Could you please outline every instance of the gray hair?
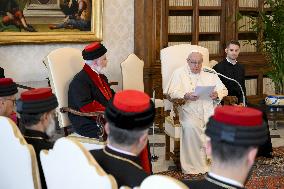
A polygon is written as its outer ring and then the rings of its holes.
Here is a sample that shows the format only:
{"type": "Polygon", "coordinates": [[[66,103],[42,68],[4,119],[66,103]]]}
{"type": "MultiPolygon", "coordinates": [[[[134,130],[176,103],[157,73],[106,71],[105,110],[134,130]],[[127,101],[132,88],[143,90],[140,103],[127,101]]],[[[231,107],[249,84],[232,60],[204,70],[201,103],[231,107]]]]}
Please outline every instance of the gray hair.
{"type": "Polygon", "coordinates": [[[123,146],[130,146],[136,143],[139,139],[144,133],[148,132],[148,128],[143,130],[130,130],[122,129],[117,127],[112,123],[108,122],[109,126],[109,133],[108,138],[111,143],[115,143],[120,145],[123,146]]]}

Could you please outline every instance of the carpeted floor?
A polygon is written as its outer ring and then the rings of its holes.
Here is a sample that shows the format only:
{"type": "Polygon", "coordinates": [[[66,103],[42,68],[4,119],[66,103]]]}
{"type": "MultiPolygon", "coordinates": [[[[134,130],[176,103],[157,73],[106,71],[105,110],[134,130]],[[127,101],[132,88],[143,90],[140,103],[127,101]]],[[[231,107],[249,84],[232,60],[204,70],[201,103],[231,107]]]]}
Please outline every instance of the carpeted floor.
{"type": "MultiPolygon", "coordinates": [[[[284,189],[284,146],[282,147],[273,148],[273,158],[270,159],[266,158],[259,158],[257,159],[255,164],[252,169],[252,172],[249,177],[248,181],[245,186],[248,189],[284,189]]],[[[175,178],[180,180],[187,179],[199,179],[203,178],[204,175],[200,174],[198,175],[194,175],[184,174],[180,172],[176,171],[164,171],[166,172],[161,172],[156,174],[161,174],[171,176],[175,178]]]]}

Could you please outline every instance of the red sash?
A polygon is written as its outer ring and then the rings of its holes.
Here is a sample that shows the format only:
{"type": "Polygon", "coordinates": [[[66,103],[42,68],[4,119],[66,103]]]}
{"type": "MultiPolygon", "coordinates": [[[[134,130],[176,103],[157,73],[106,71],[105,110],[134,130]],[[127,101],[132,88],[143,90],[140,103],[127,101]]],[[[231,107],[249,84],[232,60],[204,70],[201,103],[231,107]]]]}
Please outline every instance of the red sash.
{"type": "MultiPolygon", "coordinates": [[[[86,63],[83,68],[83,69],[91,79],[93,82],[99,89],[103,95],[107,100],[110,100],[112,97],[112,93],[110,88],[108,84],[102,79],[101,79],[100,75],[95,72],[94,72],[86,63]]],[[[92,102],[80,108],[80,111],[85,112],[106,111],[105,110],[105,106],[104,106],[95,100],[92,101],[92,102]]]]}

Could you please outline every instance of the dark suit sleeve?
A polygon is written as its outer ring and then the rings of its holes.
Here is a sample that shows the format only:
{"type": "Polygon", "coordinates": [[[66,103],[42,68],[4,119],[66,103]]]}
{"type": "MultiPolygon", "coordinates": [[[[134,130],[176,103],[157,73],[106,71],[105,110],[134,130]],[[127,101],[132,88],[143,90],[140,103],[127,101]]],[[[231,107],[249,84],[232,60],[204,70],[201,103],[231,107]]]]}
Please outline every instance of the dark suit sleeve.
{"type": "Polygon", "coordinates": [[[242,77],[241,83],[240,83],[242,87],[244,92],[244,96],[246,97],[246,93],[245,80],[245,70],[243,65],[241,65],[241,75],[242,73],[241,79],[242,77]]]}

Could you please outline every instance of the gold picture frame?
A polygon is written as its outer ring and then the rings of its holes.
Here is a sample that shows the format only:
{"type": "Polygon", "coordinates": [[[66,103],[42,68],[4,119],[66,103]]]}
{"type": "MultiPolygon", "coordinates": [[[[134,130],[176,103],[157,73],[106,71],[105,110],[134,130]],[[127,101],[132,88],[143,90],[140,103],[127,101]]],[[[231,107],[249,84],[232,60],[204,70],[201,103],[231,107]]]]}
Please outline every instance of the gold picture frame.
{"type": "Polygon", "coordinates": [[[103,0],[91,0],[92,4],[91,23],[91,27],[90,31],[67,31],[61,31],[39,32],[41,31],[35,32],[18,32],[8,31],[0,32],[0,44],[11,44],[34,43],[59,43],[68,42],[75,43],[95,41],[102,41],[103,13],[103,0]]]}

